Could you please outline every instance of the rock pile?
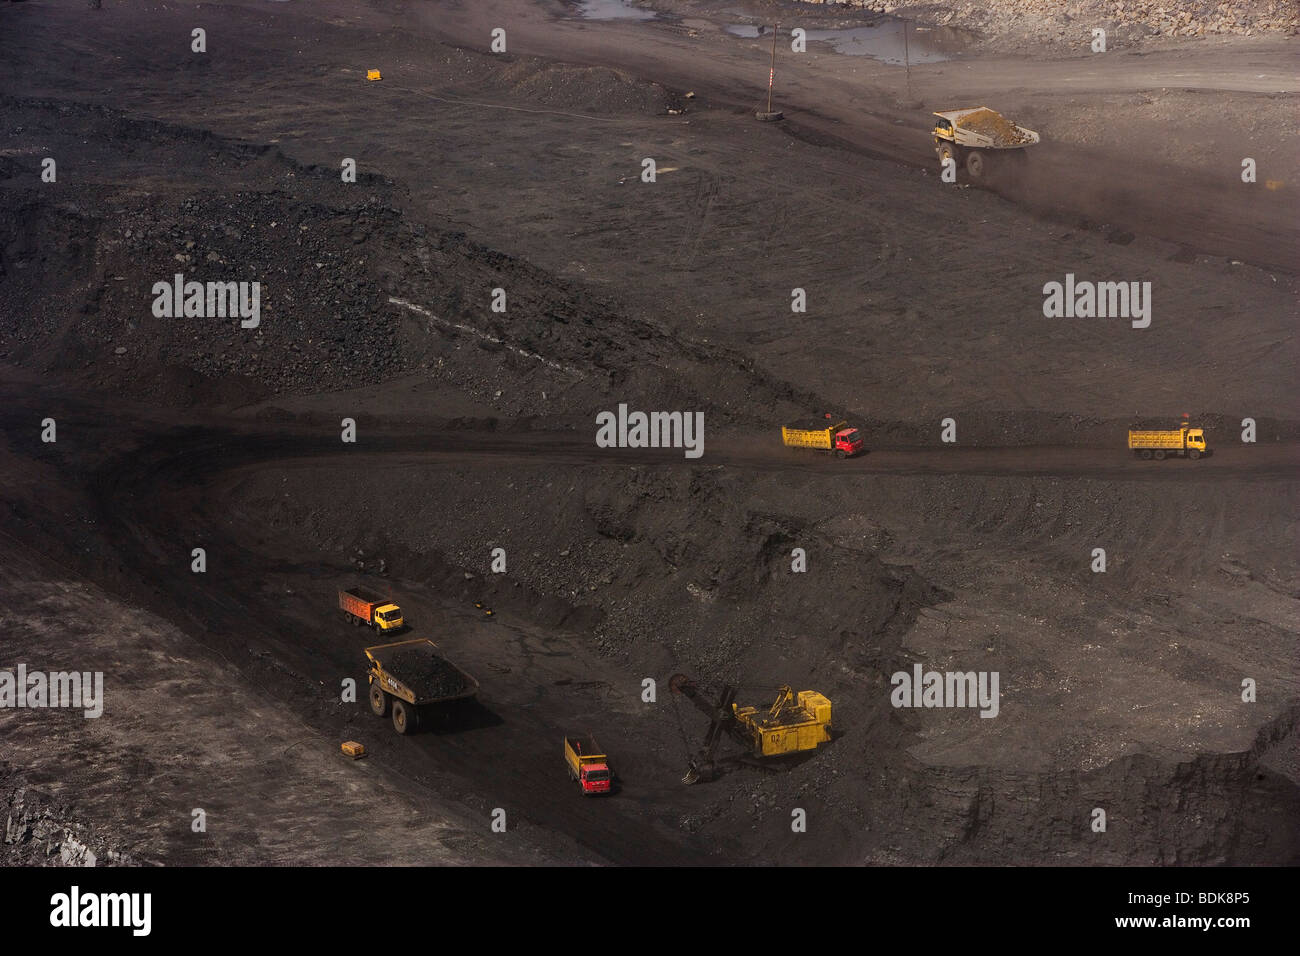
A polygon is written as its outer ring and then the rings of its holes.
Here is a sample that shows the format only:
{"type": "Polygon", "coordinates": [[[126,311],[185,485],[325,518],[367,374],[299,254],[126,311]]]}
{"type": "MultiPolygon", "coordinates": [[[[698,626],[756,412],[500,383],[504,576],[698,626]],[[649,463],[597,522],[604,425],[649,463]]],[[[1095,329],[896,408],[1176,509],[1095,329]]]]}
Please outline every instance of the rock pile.
{"type": "Polygon", "coordinates": [[[942,25],[971,28],[988,34],[1026,36],[1042,42],[1084,43],[1091,40],[1091,29],[1097,27],[1127,41],[1151,37],[1194,37],[1220,35],[1296,34],[1300,29],[1300,6],[1292,0],[1101,0],[948,0],[942,3],[886,2],[879,0],[848,0],[849,5],[904,15],[942,25]]]}

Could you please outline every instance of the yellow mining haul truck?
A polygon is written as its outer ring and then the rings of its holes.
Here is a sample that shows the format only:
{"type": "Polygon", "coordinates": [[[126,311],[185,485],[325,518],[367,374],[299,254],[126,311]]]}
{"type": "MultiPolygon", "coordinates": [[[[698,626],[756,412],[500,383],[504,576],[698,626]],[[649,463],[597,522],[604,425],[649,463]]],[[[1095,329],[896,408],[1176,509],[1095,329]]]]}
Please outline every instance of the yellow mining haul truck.
{"type": "Polygon", "coordinates": [[[813,749],[831,739],[831,702],[819,692],[807,690],[795,694],[789,686],[783,686],[775,703],[765,714],[754,707],[740,707],[733,703],[732,708],[738,732],[745,737],[755,757],[779,756],[813,749]]]}
{"type": "Polygon", "coordinates": [[[400,735],[416,731],[423,718],[433,716],[436,708],[474,697],[480,687],[477,680],[441,655],[438,645],[427,639],[414,639],[365,648],[369,686],[368,696],[372,712],[379,717],[391,715],[394,728],[400,735]]]}
{"type": "Polygon", "coordinates": [[[935,147],[941,161],[952,158],[957,168],[964,167],[969,178],[974,183],[986,184],[1015,166],[1023,164],[1026,158],[1024,149],[1040,142],[1039,133],[1019,126],[986,106],[933,113],[937,117],[933,131],[935,147]]]}
{"type": "Polygon", "coordinates": [[[1185,426],[1176,429],[1160,430],[1130,429],[1128,433],[1128,447],[1134,451],[1135,456],[1144,459],[1162,460],[1168,456],[1186,457],[1196,460],[1211,453],[1204,435],[1203,429],[1185,426]]]}

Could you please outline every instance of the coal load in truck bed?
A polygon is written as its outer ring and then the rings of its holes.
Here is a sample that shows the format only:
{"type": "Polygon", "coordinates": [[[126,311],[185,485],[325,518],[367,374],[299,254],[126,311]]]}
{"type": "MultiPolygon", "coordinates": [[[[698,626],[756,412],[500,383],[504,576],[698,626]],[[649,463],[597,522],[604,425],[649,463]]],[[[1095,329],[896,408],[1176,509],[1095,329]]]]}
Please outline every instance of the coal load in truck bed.
{"type": "Polygon", "coordinates": [[[1029,144],[1033,139],[1014,124],[996,112],[988,109],[982,109],[962,117],[958,122],[958,125],[991,138],[997,146],[1007,147],[1029,144]]]}
{"type": "Polygon", "coordinates": [[[412,691],[419,700],[443,698],[458,695],[469,689],[470,684],[465,675],[451,663],[442,658],[411,650],[398,650],[387,662],[386,669],[412,691]]]}

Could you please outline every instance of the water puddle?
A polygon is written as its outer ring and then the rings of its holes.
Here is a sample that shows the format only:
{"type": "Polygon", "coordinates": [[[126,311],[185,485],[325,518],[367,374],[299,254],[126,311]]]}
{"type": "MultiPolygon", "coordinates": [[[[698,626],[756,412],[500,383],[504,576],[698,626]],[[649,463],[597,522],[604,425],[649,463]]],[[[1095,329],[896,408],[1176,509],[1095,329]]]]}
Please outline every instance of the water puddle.
{"type": "MultiPolygon", "coordinates": [[[[908,27],[905,47],[903,20],[883,18],[873,24],[835,29],[805,29],[808,42],[828,44],[838,54],[869,57],[891,64],[903,65],[906,59],[918,64],[942,62],[969,45],[971,37],[963,31],[947,27],[930,27],[912,24],[908,27]]],[[[627,20],[644,21],[666,18],[655,11],[639,7],[627,0],[566,0],[579,18],[590,20],[627,20]]],[[[770,37],[770,27],[736,23],[723,27],[728,34],[747,39],[770,37]]],[[[739,17],[752,15],[750,11],[732,10],[731,14],[739,17]]],[[[788,42],[789,26],[782,25],[781,32],[788,42]]]]}
{"type": "Polygon", "coordinates": [[[617,19],[636,20],[646,20],[655,19],[658,15],[655,11],[643,9],[621,0],[576,0],[575,6],[579,16],[585,19],[598,20],[613,20],[617,19]]]}
{"type": "MultiPolygon", "coordinates": [[[[807,41],[828,43],[836,53],[855,56],[867,56],[891,64],[902,65],[907,61],[920,64],[946,61],[970,43],[963,31],[945,27],[908,26],[905,45],[903,21],[887,20],[873,25],[838,29],[806,29],[807,41]]],[[[727,33],[740,37],[753,38],[771,35],[766,28],[752,25],[734,24],[725,27],[727,33]]],[[[782,33],[788,35],[788,28],[782,27],[782,33]]]]}

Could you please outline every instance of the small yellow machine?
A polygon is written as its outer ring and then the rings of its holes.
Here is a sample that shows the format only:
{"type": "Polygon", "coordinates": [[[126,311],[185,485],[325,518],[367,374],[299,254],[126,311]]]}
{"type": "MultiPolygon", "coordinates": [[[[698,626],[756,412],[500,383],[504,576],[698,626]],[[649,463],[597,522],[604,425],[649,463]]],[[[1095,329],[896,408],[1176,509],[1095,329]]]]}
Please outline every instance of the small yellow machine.
{"type": "Polygon", "coordinates": [[[342,742],[341,749],[343,754],[355,760],[366,756],[365,747],[361,743],[353,741],[342,742]]]}

